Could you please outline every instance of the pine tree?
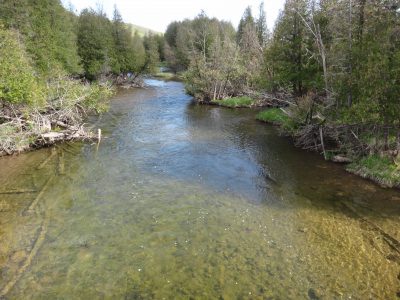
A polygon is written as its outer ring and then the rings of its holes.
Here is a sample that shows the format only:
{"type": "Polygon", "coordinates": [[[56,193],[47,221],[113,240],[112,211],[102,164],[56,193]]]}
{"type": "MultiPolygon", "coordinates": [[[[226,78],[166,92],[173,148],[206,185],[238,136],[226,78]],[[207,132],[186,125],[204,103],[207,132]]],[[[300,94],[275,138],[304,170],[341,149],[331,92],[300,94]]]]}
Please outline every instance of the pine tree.
{"type": "Polygon", "coordinates": [[[89,79],[95,79],[100,75],[110,73],[113,66],[115,71],[118,71],[114,59],[114,45],[112,33],[111,24],[102,11],[95,11],[91,9],[84,9],[79,16],[78,33],[78,52],[82,60],[82,64],[85,72],[85,76],[89,79]]]}
{"type": "Polygon", "coordinates": [[[269,37],[269,35],[264,7],[264,2],[261,2],[260,6],[259,7],[259,14],[257,19],[256,21],[257,37],[258,35],[259,44],[263,47],[265,46],[267,41],[269,37]]]}

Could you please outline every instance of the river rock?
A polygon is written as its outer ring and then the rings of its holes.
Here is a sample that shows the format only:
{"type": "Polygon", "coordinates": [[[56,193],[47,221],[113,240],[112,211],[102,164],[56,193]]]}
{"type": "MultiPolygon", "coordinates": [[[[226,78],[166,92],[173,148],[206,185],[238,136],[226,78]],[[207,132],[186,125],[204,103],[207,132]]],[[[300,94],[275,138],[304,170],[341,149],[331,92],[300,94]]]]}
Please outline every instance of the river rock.
{"type": "Polygon", "coordinates": [[[298,231],[303,233],[307,233],[308,232],[308,228],[304,227],[305,228],[298,228],[298,231]]]}

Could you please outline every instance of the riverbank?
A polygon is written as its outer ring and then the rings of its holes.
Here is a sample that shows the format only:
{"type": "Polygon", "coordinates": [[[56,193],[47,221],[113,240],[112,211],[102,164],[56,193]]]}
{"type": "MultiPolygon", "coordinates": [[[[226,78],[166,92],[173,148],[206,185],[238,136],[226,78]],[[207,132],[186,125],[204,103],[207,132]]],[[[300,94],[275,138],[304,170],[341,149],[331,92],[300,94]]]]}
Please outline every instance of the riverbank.
{"type": "MultiPolygon", "coordinates": [[[[396,188],[400,188],[400,154],[397,152],[389,152],[377,154],[357,155],[350,152],[346,153],[337,146],[333,144],[329,150],[324,143],[324,139],[328,140],[329,137],[324,136],[324,126],[321,124],[319,131],[320,135],[319,138],[321,150],[316,146],[314,150],[322,154],[326,160],[332,161],[336,163],[346,163],[345,167],[346,171],[373,181],[384,187],[396,188]]],[[[280,127],[283,133],[292,136],[295,140],[303,137],[298,135],[299,129],[296,130],[294,122],[289,116],[285,110],[281,108],[272,108],[262,111],[257,114],[256,119],[263,122],[275,125],[280,127]]],[[[329,142],[336,142],[331,139],[329,142]]]]}
{"type": "MultiPolygon", "coordinates": [[[[257,120],[279,127],[282,134],[290,136],[293,138],[295,145],[306,150],[312,150],[322,154],[325,159],[337,163],[345,164],[346,171],[367,179],[371,180],[384,187],[395,188],[400,188],[400,161],[398,151],[388,151],[375,154],[358,154],[351,150],[352,145],[337,145],[341,141],[332,139],[332,131],[339,135],[343,126],[335,128],[335,126],[324,124],[313,126],[301,126],[297,121],[290,117],[283,102],[277,103],[279,107],[272,107],[271,102],[255,100],[247,96],[236,97],[219,100],[213,100],[205,104],[216,105],[229,108],[253,108],[269,106],[269,108],[259,112],[256,116],[257,120]]],[[[277,98],[269,96],[268,98],[279,102],[277,98]]],[[[356,136],[352,138],[359,139],[356,136]]]]}
{"type": "Polygon", "coordinates": [[[1,106],[0,111],[0,156],[24,152],[52,145],[58,142],[76,140],[95,140],[100,138],[100,132],[92,132],[92,129],[84,126],[84,120],[91,114],[98,114],[107,110],[108,106],[108,100],[114,93],[114,88],[109,82],[101,83],[87,83],[67,77],[60,77],[48,82],[47,87],[43,91],[38,102],[30,103],[22,99],[19,103],[4,100],[0,101],[1,106]]]}

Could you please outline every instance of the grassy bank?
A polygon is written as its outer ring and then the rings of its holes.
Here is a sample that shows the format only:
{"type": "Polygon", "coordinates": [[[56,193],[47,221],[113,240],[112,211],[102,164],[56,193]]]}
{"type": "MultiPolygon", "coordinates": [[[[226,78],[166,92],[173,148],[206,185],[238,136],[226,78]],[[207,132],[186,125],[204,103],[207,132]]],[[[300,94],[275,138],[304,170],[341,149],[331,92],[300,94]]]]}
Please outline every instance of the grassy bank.
{"type": "Polygon", "coordinates": [[[391,187],[396,187],[400,188],[400,162],[396,166],[396,161],[389,157],[382,156],[376,155],[371,155],[369,156],[360,158],[360,159],[346,166],[346,170],[350,172],[358,175],[364,178],[370,179],[384,186],[391,187]]]}
{"type": "Polygon", "coordinates": [[[271,109],[264,110],[257,114],[256,119],[265,122],[277,125],[283,125],[289,121],[289,119],[288,115],[283,112],[280,108],[269,108],[271,109]]]}
{"type": "Polygon", "coordinates": [[[217,105],[225,107],[234,108],[238,108],[251,107],[254,102],[255,101],[251,98],[247,96],[244,96],[240,97],[236,97],[228,98],[220,100],[215,100],[211,101],[211,103],[217,105]]]}

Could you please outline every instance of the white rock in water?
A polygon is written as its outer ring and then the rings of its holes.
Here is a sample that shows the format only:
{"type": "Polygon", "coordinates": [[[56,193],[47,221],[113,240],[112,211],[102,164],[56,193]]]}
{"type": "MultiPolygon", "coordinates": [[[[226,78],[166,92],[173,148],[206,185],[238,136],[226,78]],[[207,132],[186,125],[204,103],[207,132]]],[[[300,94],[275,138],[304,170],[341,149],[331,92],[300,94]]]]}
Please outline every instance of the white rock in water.
{"type": "Polygon", "coordinates": [[[337,155],[333,157],[332,160],[333,162],[342,163],[349,163],[353,161],[349,158],[344,156],[338,155],[337,155]]]}

